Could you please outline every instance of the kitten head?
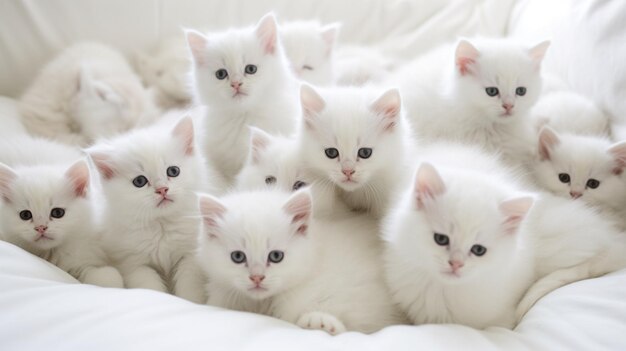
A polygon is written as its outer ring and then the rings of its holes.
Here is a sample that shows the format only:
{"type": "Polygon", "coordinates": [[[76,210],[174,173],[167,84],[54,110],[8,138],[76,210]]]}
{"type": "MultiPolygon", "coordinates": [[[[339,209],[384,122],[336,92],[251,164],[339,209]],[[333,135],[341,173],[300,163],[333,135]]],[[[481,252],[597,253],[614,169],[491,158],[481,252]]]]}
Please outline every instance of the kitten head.
{"type": "Polygon", "coordinates": [[[237,179],[237,188],[241,190],[247,190],[268,188],[276,188],[286,191],[295,191],[307,185],[308,181],[303,173],[296,150],[296,139],[279,136],[273,136],[256,127],[250,127],[250,148],[248,158],[237,179]]]}
{"type": "Polygon", "coordinates": [[[372,94],[366,90],[355,88],[334,88],[322,97],[311,86],[303,85],[301,92],[301,97],[303,112],[303,126],[300,149],[301,155],[313,172],[323,179],[327,179],[346,191],[353,191],[366,185],[371,178],[391,167],[393,163],[401,159],[404,152],[404,136],[406,132],[402,114],[400,94],[397,89],[392,89],[378,95],[372,94]]]}
{"type": "Polygon", "coordinates": [[[195,198],[195,192],[199,190],[199,185],[203,163],[194,142],[194,129],[191,117],[183,117],[173,127],[169,124],[134,131],[126,135],[98,144],[87,150],[93,160],[101,175],[104,192],[110,203],[109,208],[140,220],[159,217],[186,209],[195,198]]]}
{"type": "Polygon", "coordinates": [[[401,256],[411,266],[425,270],[433,277],[449,284],[459,283],[490,274],[495,270],[501,269],[514,254],[519,245],[519,227],[533,202],[532,197],[516,195],[507,189],[501,188],[499,184],[494,185],[486,175],[456,169],[448,171],[446,181],[430,163],[422,163],[417,171],[412,189],[390,216],[385,227],[387,242],[395,247],[396,254],[401,256]]]}
{"type": "Polygon", "coordinates": [[[313,21],[299,21],[283,24],[280,28],[280,35],[285,51],[287,57],[290,63],[292,70],[299,79],[317,85],[328,85],[332,83],[333,78],[332,59],[332,55],[340,28],[339,24],[333,24],[322,26],[318,23],[313,21]]]}
{"type": "Polygon", "coordinates": [[[82,231],[91,229],[91,210],[89,197],[90,173],[86,160],[80,160],[70,167],[48,166],[23,167],[14,169],[0,163],[0,194],[2,201],[0,208],[0,221],[3,233],[7,236],[9,240],[23,247],[38,250],[48,250],[58,246],[75,235],[81,235],[82,231]]]}
{"type": "Polygon", "coordinates": [[[186,31],[187,42],[194,63],[192,67],[193,75],[200,97],[208,99],[202,103],[212,106],[233,107],[238,108],[255,106],[264,100],[268,93],[280,89],[289,75],[286,60],[278,35],[277,23],[273,14],[268,14],[262,18],[256,27],[233,30],[207,35],[191,30],[186,31]]]}
{"type": "Polygon", "coordinates": [[[523,115],[530,109],[537,100],[540,94],[541,87],[540,64],[549,45],[548,41],[543,42],[529,49],[524,48],[507,40],[499,39],[477,41],[475,46],[466,40],[461,40],[457,45],[455,55],[455,73],[457,84],[456,98],[461,99],[463,103],[481,111],[483,116],[493,121],[505,122],[517,115],[523,115]]]}
{"type": "Polygon", "coordinates": [[[565,134],[560,135],[549,127],[544,126],[539,133],[538,144],[538,161],[535,168],[535,174],[538,182],[554,194],[575,199],[580,198],[585,201],[594,204],[605,204],[614,205],[622,201],[626,193],[626,182],[623,178],[622,174],[626,165],[626,142],[611,144],[608,140],[598,137],[580,136],[565,134]]]}
{"type": "Polygon", "coordinates": [[[309,223],[312,216],[312,199],[308,189],[302,189],[292,194],[274,191],[241,192],[219,199],[206,195],[200,196],[200,209],[203,219],[203,232],[200,238],[200,261],[212,281],[228,286],[234,291],[250,298],[260,300],[273,296],[294,286],[306,279],[314,265],[313,259],[315,250],[310,237],[309,223]]]}

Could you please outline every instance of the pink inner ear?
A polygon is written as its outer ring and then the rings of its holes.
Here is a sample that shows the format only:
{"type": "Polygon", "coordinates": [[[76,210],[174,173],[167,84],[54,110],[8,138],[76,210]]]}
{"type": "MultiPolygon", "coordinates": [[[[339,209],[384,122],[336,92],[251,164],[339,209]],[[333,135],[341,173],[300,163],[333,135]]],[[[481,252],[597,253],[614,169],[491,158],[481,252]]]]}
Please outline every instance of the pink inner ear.
{"type": "Polygon", "coordinates": [[[271,136],[260,129],[255,127],[250,126],[251,142],[251,152],[252,160],[255,164],[259,162],[261,152],[267,148],[271,142],[271,136]]]}
{"type": "Polygon", "coordinates": [[[275,53],[277,44],[277,24],[274,15],[270,13],[264,16],[260,21],[256,29],[257,37],[261,40],[261,44],[264,51],[267,54],[273,55],[275,53]]]}
{"type": "Polygon", "coordinates": [[[428,201],[432,200],[446,191],[445,185],[442,179],[434,167],[429,163],[425,162],[419,167],[415,181],[415,191],[417,199],[417,206],[419,210],[424,210],[428,201]]]}
{"type": "Polygon", "coordinates": [[[297,228],[296,232],[299,234],[306,234],[308,227],[308,222],[312,213],[312,198],[309,189],[304,189],[298,191],[291,196],[283,208],[292,218],[292,224],[296,224],[297,228]]]}
{"type": "Polygon", "coordinates": [[[182,139],[186,155],[193,155],[194,149],[194,130],[192,118],[188,116],[186,116],[179,121],[173,130],[172,135],[176,137],[182,139]]]}
{"type": "Polygon", "coordinates": [[[615,162],[615,167],[613,170],[614,175],[621,175],[626,167],[626,141],[622,141],[611,146],[608,150],[609,154],[614,158],[615,162]]]}
{"type": "Polygon", "coordinates": [[[505,220],[503,224],[504,231],[508,234],[515,234],[523,220],[534,203],[534,199],[529,196],[507,200],[500,203],[499,208],[502,213],[505,217],[505,220]]]}
{"type": "Polygon", "coordinates": [[[384,131],[390,131],[394,128],[397,123],[401,109],[401,99],[399,91],[396,89],[391,89],[385,93],[373,103],[372,110],[383,117],[383,122],[382,127],[384,131]]]}
{"type": "Polygon", "coordinates": [[[185,32],[189,49],[191,52],[195,62],[199,66],[206,64],[206,57],[208,40],[206,36],[201,33],[194,30],[187,29],[185,32]]]}
{"type": "Polygon", "coordinates": [[[88,190],[90,175],[88,166],[85,161],[81,160],[70,167],[66,173],[66,175],[72,183],[75,195],[78,197],[86,197],[88,190]]]}
{"type": "Polygon", "coordinates": [[[314,120],[317,115],[325,108],[325,103],[321,96],[315,91],[315,89],[307,84],[303,84],[301,87],[300,95],[303,112],[306,127],[310,129],[314,129],[314,120]]]}
{"type": "Polygon", "coordinates": [[[543,126],[539,134],[539,140],[538,151],[540,156],[540,160],[544,161],[550,159],[550,154],[553,148],[560,143],[560,139],[554,130],[547,126],[543,126]]]}
{"type": "Polygon", "coordinates": [[[472,44],[465,40],[461,40],[458,44],[455,54],[455,61],[460,73],[462,76],[473,73],[472,69],[471,69],[479,55],[479,52],[472,44]]]}
{"type": "Polygon", "coordinates": [[[101,175],[105,179],[110,179],[116,174],[112,165],[112,161],[108,155],[103,153],[95,152],[90,152],[89,154],[101,175]]]}
{"type": "Polygon", "coordinates": [[[17,178],[17,174],[10,168],[0,163],[0,194],[6,202],[10,202],[11,187],[11,183],[17,178]]]}
{"type": "Polygon", "coordinates": [[[212,196],[208,195],[201,195],[199,198],[199,203],[200,211],[203,217],[203,221],[207,228],[210,236],[215,237],[216,232],[218,228],[218,220],[221,219],[227,210],[225,206],[216,198],[212,196]]]}
{"type": "Polygon", "coordinates": [[[322,38],[327,45],[326,56],[328,56],[331,54],[336,42],[337,35],[339,31],[340,25],[338,24],[331,24],[322,28],[321,34],[322,38]]]}

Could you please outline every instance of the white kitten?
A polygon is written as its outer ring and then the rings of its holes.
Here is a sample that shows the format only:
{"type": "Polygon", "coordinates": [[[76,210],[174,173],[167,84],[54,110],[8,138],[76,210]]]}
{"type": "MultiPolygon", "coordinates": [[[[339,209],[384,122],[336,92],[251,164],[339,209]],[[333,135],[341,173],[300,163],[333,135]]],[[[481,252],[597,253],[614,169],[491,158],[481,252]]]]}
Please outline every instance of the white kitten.
{"type": "Polygon", "coordinates": [[[333,81],[333,53],[340,26],[339,24],[332,24],[323,26],[315,21],[293,21],[281,25],[279,30],[281,41],[283,45],[292,70],[297,77],[302,80],[319,86],[324,85],[331,85],[333,81]]]}
{"type": "Polygon", "coordinates": [[[397,203],[383,225],[384,238],[386,242],[385,262],[387,281],[391,289],[393,301],[401,307],[415,324],[432,323],[458,323],[481,329],[490,326],[512,327],[515,320],[515,307],[526,288],[531,284],[533,276],[532,250],[528,248],[529,236],[518,228],[533,202],[533,198],[518,191],[515,182],[507,182],[508,173],[494,162],[495,158],[467,148],[445,146],[443,153],[430,154],[433,159],[440,159],[436,167],[426,162],[421,164],[415,176],[414,185],[408,188],[402,200],[397,203]],[[483,165],[488,167],[485,174],[477,170],[483,165]]]}
{"type": "Polygon", "coordinates": [[[0,237],[56,265],[82,282],[109,287],[123,287],[123,281],[119,272],[108,264],[108,259],[99,244],[95,203],[96,199],[95,187],[91,180],[89,167],[78,150],[45,140],[21,137],[10,139],[5,139],[0,146],[0,180],[0,195],[2,199],[0,206],[0,237]]]}
{"type": "Polygon", "coordinates": [[[260,191],[234,194],[219,200],[209,196],[201,196],[200,205],[204,220],[204,232],[200,239],[199,259],[209,278],[209,304],[234,309],[266,314],[294,323],[304,328],[321,329],[333,334],[351,330],[369,333],[403,320],[391,303],[383,279],[379,262],[380,246],[375,222],[363,217],[330,222],[312,219],[312,197],[306,188],[291,194],[278,191],[260,191]]]}
{"type": "Polygon", "coordinates": [[[301,91],[301,98],[303,110],[303,125],[300,137],[299,156],[306,164],[311,175],[317,181],[333,183],[339,190],[342,197],[352,209],[371,211],[375,216],[383,214],[396,188],[410,176],[406,171],[407,159],[411,156],[413,148],[410,128],[404,117],[399,93],[397,89],[391,89],[381,94],[367,89],[349,88],[335,88],[322,91],[321,96],[310,86],[304,85],[301,91]]]}
{"type": "Polygon", "coordinates": [[[533,169],[536,182],[540,185],[556,195],[569,198],[581,200],[612,213],[626,225],[625,219],[626,213],[626,178],[623,171],[626,166],[626,142],[612,144],[607,138],[566,134],[559,134],[546,125],[540,132],[538,139],[539,150],[533,169]]]}
{"type": "Polygon", "coordinates": [[[371,47],[348,45],[343,45],[338,47],[334,56],[335,85],[344,86],[362,86],[371,83],[380,83],[384,82],[399,63],[397,59],[389,57],[383,54],[379,48],[371,47]]]}
{"type": "Polygon", "coordinates": [[[403,94],[407,103],[407,113],[419,136],[427,140],[437,140],[443,138],[456,141],[470,142],[484,147],[488,150],[501,152],[504,159],[512,164],[527,161],[532,155],[532,133],[531,122],[527,115],[530,109],[537,100],[541,91],[540,63],[549,43],[545,42],[528,49],[507,39],[473,39],[473,44],[466,40],[461,40],[455,47],[447,45],[421,57],[397,73],[391,81],[400,81],[403,94]]]}
{"type": "Polygon", "coordinates": [[[296,81],[292,76],[278,36],[278,29],[274,16],[270,14],[262,18],[256,27],[231,30],[207,35],[187,29],[186,35],[190,51],[193,58],[192,75],[193,85],[200,102],[208,106],[208,111],[205,126],[206,141],[204,148],[207,157],[212,160],[229,181],[232,181],[241,168],[246,157],[249,137],[248,125],[256,126],[270,133],[288,134],[294,131],[298,110],[296,81]]]}
{"type": "Polygon", "coordinates": [[[88,150],[101,175],[103,190],[107,203],[104,222],[105,230],[103,241],[107,250],[116,262],[129,288],[148,288],[160,291],[168,291],[167,282],[171,281],[173,294],[197,302],[205,302],[201,278],[193,255],[200,226],[196,192],[207,190],[207,177],[204,161],[197,146],[192,119],[186,116],[174,125],[167,119],[150,128],[135,130],[126,135],[101,142],[88,150]]]}
{"type": "Polygon", "coordinates": [[[108,136],[125,131],[141,123],[149,122],[154,111],[149,96],[123,56],[114,49],[98,43],[80,43],[67,48],[43,68],[39,75],[20,100],[20,111],[25,126],[31,133],[72,144],[87,145],[100,136],[108,136]]]}

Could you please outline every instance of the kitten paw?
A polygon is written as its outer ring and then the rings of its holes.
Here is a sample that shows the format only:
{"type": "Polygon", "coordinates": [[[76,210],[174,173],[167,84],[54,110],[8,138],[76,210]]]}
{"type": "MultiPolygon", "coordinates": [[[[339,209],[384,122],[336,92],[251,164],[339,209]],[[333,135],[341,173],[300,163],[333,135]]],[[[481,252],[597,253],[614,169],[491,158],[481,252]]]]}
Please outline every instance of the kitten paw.
{"type": "Polygon", "coordinates": [[[95,285],[103,287],[118,288],[124,288],[124,284],[123,279],[121,275],[118,270],[113,267],[109,266],[102,267],[96,267],[92,268],[86,272],[82,283],[95,285]]]}
{"type": "Polygon", "coordinates": [[[332,335],[336,335],[342,333],[346,331],[346,328],[342,322],[334,316],[330,314],[322,312],[308,312],[301,316],[298,320],[296,324],[302,328],[307,329],[314,329],[323,330],[327,332],[332,335]]]}

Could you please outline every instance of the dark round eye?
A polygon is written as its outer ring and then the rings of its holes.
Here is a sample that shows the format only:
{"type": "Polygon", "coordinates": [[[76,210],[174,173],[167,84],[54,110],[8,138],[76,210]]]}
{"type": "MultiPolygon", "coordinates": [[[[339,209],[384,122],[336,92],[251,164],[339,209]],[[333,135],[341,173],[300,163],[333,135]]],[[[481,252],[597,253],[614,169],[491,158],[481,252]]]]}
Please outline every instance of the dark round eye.
{"type": "Polygon", "coordinates": [[[486,87],[485,90],[488,96],[493,97],[498,95],[499,93],[499,91],[497,87],[486,87]]]}
{"type": "Polygon", "coordinates": [[[245,66],[245,73],[248,74],[255,74],[257,71],[257,67],[258,66],[249,64],[245,66]]]}
{"type": "Polygon", "coordinates": [[[517,87],[516,90],[516,95],[520,96],[524,96],[526,94],[527,90],[525,87],[517,87]]]}
{"type": "Polygon", "coordinates": [[[61,218],[64,216],[65,212],[65,210],[61,208],[53,208],[50,213],[50,216],[53,218],[61,218]]]}
{"type": "Polygon", "coordinates": [[[276,177],[272,176],[267,176],[265,179],[265,183],[268,185],[270,185],[276,183],[276,177]]]}
{"type": "Polygon", "coordinates": [[[358,151],[358,157],[363,159],[367,159],[368,158],[372,155],[373,149],[371,148],[360,148],[358,151]]]}
{"type": "Polygon", "coordinates": [[[19,213],[20,218],[25,221],[32,219],[32,213],[28,210],[24,210],[19,213]]]}
{"type": "Polygon", "coordinates": [[[168,177],[177,177],[179,174],[180,176],[180,171],[179,167],[175,166],[171,166],[167,168],[166,172],[168,177]]]}
{"type": "Polygon", "coordinates": [[[437,233],[434,233],[434,239],[435,241],[438,245],[443,246],[449,245],[449,237],[446,235],[441,234],[437,233]]]}
{"type": "Polygon", "coordinates": [[[560,173],[558,176],[559,180],[563,183],[568,183],[570,182],[570,178],[569,174],[565,173],[560,173]]]}
{"type": "Polygon", "coordinates": [[[268,256],[269,261],[274,263],[278,263],[282,261],[284,257],[284,251],[274,250],[270,252],[268,256]]]}
{"type": "Polygon", "coordinates": [[[470,251],[475,255],[478,256],[482,256],[486,253],[487,249],[484,246],[476,244],[477,245],[473,245],[470,251]]]}
{"type": "Polygon", "coordinates": [[[228,77],[228,73],[226,69],[220,69],[215,72],[215,75],[218,80],[222,80],[228,77]]]}
{"type": "Polygon", "coordinates": [[[328,148],[326,149],[325,150],[325,154],[328,158],[333,159],[337,158],[339,155],[339,151],[335,148],[328,148]]]}
{"type": "Polygon", "coordinates": [[[304,70],[308,70],[312,71],[313,69],[313,67],[308,65],[303,65],[302,68],[304,70]]]}
{"type": "Polygon", "coordinates": [[[591,178],[590,180],[589,178],[586,184],[586,185],[588,188],[595,189],[599,187],[600,183],[601,182],[595,179],[591,178]]]}
{"type": "Polygon", "coordinates": [[[293,185],[292,189],[295,191],[307,185],[305,182],[301,181],[296,181],[293,185]]]}
{"type": "Polygon", "coordinates": [[[246,260],[246,256],[244,252],[240,251],[233,251],[231,254],[231,259],[234,263],[239,264],[244,263],[246,260]]]}
{"type": "Polygon", "coordinates": [[[145,176],[141,175],[134,178],[132,182],[135,187],[140,188],[144,187],[148,182],[147,178],[145,176]]]}

